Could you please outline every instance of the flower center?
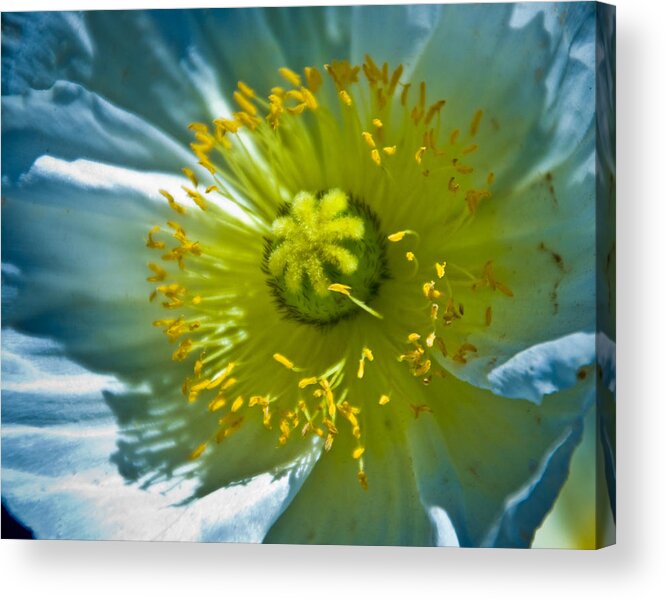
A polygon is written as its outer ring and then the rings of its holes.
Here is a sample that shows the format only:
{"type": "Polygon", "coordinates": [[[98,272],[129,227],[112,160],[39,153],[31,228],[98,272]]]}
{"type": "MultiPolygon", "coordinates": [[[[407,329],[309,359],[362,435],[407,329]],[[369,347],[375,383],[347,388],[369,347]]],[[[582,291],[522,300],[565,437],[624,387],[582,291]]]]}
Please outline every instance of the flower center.
{"type": "Polygon", "coordinates": [[[380,233],[377,216],[364,204],[337,188],[324,193],[299,192],[290,204],[286,204],[272,224],[271,235],[267,240],[263,266],[268,278],[268,283],[282,313],[288,317],[309,324],[328,325],[357,313],[360,308],[359,303],[366,304],[377,294],[381,281],[387,277],[384,236],[380,233]],[[351,291],[356,302],[349,300],[351,291]]]}
{"type": "Polygon", "coordinates": [[[369,55],[360,66],[337,60],[325,66],[326,77],[315,67],[306,67],[302,75],[287,68],[278,69],[287,86],[274,86],[266,97],[240,81],[232,97],[239,110],[209,123],[190,123],[195,138],[191,146],[207,184],[191,167],[182,169],[189,182],[179,191],[160,190],[173,212],[165,227],[153,226],[145,243],[158,261],[149,261],[152,305],[160,304],[168,313],[154,321],[174,346],[173,361],[189,364],[182,385],[198,443],[184,449],[181,459],[217,460],[211,448],[245,428],[244,439],[255,439],[256,426],[265,428],[277,447],[284,448],[283,464],[300,449],[309,449],[307,437],[318,436],[328,452],[341,434],[358,468],[358,481],[366,490],[365,450],[368,422],[385,422],[382,409],[418,416],[434,409],[414,397],[412,382],[405,384],[392,369],[408,372],[426,387],[450,368],[459,368],[483,354],[471,338],[492,326],[496,296],[513,297],[500,253],[485,255],[486,241],[494,226],[491,188],[496,177],[488,162],[498,147],[482,148],[479,133],[484,119],[497,131],[500,124],[483,110],[468,108],[442,117],[446,99],[429,100],[425,81],[416,86],[403,80],[404,66],[377,65],[369,55]],[[295,326],[293,321],[326,327],[359,314],[359,309],[384,320],[379,328],[370,318],[327,331],[295,326]],[[275,303],[284,318],[275,318],[275,303]]]}

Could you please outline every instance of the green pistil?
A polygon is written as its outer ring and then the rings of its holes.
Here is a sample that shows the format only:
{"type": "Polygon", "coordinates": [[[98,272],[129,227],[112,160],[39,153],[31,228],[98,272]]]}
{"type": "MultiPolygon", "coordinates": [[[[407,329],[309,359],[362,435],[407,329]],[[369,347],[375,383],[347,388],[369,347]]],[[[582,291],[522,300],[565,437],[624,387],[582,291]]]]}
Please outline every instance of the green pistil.
{"type": "Polygon", "coordinates": [[[330,324],[357,312],[358,306],[328,289],[334,283],[347,285],[352,288],[354,297],[366,303],[376,294],[381,280],[387,275],[383,244],[376,217],[361,203],[351,200],[342,190],[334,189],[318,197],[308,192],[300,192],[282,215],[272,223],[272,238],[267,241],[265,270],[269,277],[269,283],[283,311],[289,316],[301,321],[316,324],[330,324]]]}

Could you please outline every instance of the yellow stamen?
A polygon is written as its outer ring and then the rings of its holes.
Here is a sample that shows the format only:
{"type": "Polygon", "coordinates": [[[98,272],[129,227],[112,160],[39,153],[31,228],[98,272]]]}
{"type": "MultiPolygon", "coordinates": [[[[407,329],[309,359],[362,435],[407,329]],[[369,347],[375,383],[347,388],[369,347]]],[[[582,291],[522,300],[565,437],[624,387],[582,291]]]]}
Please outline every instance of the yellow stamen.
{"type": "Polygon", "coordinates": [[[441,262],[443,263],[435,263],[435,267],[437,275],[439,279],[443,278],[445,274],[446,265],[446,261],[441,262]]]}
{"type": "Polygon", "coordinates": [[[360,361],[359,359],[359,364],[357,374],[357,378],[361,380],[364,376],[365,366],[365,358],[361,357],[360,361]]]}
{"type": "Polygon", "coordinates": [[[381,166],[381,158],[378,150],[377,149],[373,149],[370,154],[371,157],[373,161],[377,166],[381,166]]]}
{"type": "Polygon", "coordinates": [[[255,97],[255,91],[242,81],[238,81],[238,88],[240,92],[248,98],[251,99],[255,97]]]}
{"type": "Polygon", "coordinates": [[[406,259],[411,262],[413,262],[415,259],[415,254],[412,252],[411,251],[407,251],[405,255],[406,259]]]}
{"type": "Polygon", "coordinates": [[[205,450],[207,446],[207,443],[203,443],[200,445],[190,454],[189,459],[191,460],[195,460],[201,456],[205,450]]]}
{"type": "Polygon", "coordinates": [[[425,146],[421,146],[416,152],[415,155],[415,159],[418,164],[421,164],[423,155],[427,148],[425,146]]]}
{"type": "Polygon", "coordinates": [[[382,121],[378,118],[374,118],[372,121],[372,124],[378,129],[382,128],[383,126],[383,125],[382,121]]]}
{"type": "Polygon", "coordinates": [[[167,275],[167,271],[162,268],[158,265],[152,262],[148,264],[149,269],[155,274],[145,279],[149,282],[159,282],[164,280],[167,275]]]}
{"type": "Polygon", "coordinates": [[[160,189],[159,192],[167,200],[169,205],[176,213],[181,214],[185,214],[185,209],[182,205],[178,204],[170,193],[166,190],[160,189]]]}
{"type": "Polygon", "coordinates": [[[366,143],[370,148],[375,148],[376,146],[372,134],[366,131],[362,131],[361,135],[366,143]]]}
{"type": "Polygon", "coordinates": [[[396,145],[392,146],[383,147],[383,149],[382,149],[384,153],[390,156],[394,155],[396,153],[397,147],[396,145]]]}
{"type": "Polygon", "coordinates": [[[278,71],[281,76],[295,87],[301,87],[301,77],[296,73],[292,70],[286,67],[278,68],[278,71]]]}
{"type": "Polygon", "coordinates": [[[388,395],[384,394],[379,398],[379,405],[383,406],[389,403],[390,402],[390,398],[388,395]]]}
{"type": "Polygon", "coordinates": [[[301,390],[311,385],[316,384],[318,380],[317,377],[306,377],[308,378],[304,378],[299,381],[298,386],[301,390]]]}
{"type": "Polygon", "coordinates": [[[330,291],[342,294],[348,296],[346,297],[351,297],[351,292],[350,294],[351,287],[344,284],[334,283],[330,285],[326,288],[330,291]]]}
{"type": "Polygon", "coordinates": [[[234,100],[242,110],[249,115],[253,117],[257,115],[257,110],[256,106],[252,103],[241,93],[236,91],[233,95],[234,100]]]}
{"type": "Polygon", "coordinates": [[[290,370],[294,370],[294,363],[292,362],[287,358],[281,354],[277,353],[275,353],[272,358],[285,367],[290,370]]]}
{"type": "Polygon", "coordinates": [[[350,106],[352,105],[352,100],[350,96],[346,90],[341,90],[339,93],[340,98],[345,105],[350,106]]]}
{"type": "Polygon", "coordinates": [[[244,399],[241,395],[234,400],[234,401],[231,407],[231,412],[237,412],[240,410],[244,403],[244,399]]]}
{"type": "Polygon", "coordinates": [[[183,174],[189,179],[194,187],[198,187],[198,179],[192,169],[185,167],[182,170],[183,174]]]}
{"type": "Polygon", "coordinates": [[[364,454],[365,450],[365,448],[361,446],[359,446],[353,450],[352,455],[353,459],[360,459],[360,457],[364,454]]]}
{"type": "Polygon", "coordinates": [[[319,70],[314,67],[305,67],[304,71],[307,82],[307,86],[312,93],[316,93],[320,87],[323,81],[322,76],[319,70]]]}

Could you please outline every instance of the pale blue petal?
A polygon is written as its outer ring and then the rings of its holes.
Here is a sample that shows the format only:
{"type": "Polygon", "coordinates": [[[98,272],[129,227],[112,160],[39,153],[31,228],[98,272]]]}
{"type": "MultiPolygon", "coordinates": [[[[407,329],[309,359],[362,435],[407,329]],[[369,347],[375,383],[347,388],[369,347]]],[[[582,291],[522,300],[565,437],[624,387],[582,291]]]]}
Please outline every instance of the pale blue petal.
{"type": "Polygon", "coordinates": [[[39,91],[29,90],[22,95],[2,96],[2,139],[5,149],[2,165],[2,176],[15,183],[19,176],[27,171],[38,158],[45,154],[65,160],[83,159],[129,167],[133,169],[178,172],[183,165],[191,161],[189,152],[165,135],[134,115],[117,108],[76,84],[60,81],[48,89],[39,91]]]}
{"type": "Polygon", "coordinates": [[[593,364],[596,359],[596,336],[592,333],[575,333],[563,338],[533,346],[515,355],[506,362],[490,371],[488,378],[492,391],[497,394],[506,397],[528,399],[539,405],[545,396],[574,385],[582,374],[581,367],[593,364]]]}
{"type": "Polygon", "coordinates": [[[421,501],[430,514],[438,515],[439,523],[443,511],[454,530],[455,535],[444,525],[440,541],[465,546],[529,546],[534,533],[553,504],[567,475],[572,452],[579,442],[582,420],[594,397],[595,387],[592,375],[574,388],[551,396],[539,408],[528,402],[501,398],[459,382],[447,380],[440,388],[435,400],[428,401],[433,413],[423,415],[413,421],[409,431],[409,446],[421,501]]]}
{"type": "Polygon", "coordinates": [[[306,456],[282,479],[274,482],[271,476],[256,477],[246,484],[218,491],[192,504],[180,505],[193,491],[197,481],[172,481],[147,491],[126,482],[108,458],[115,449],[118,430],[111,412],[102,397],[102,389],[121,388],[112,378],[93,374],[59,356],[61,349],[52,342],[27,337],[6,330],[3,334],[3,396],[2,475],[3,500],[18,519],[28,523],[38,538],[260,542],[269,527],[298,489],[312,464],[306,456]]]}

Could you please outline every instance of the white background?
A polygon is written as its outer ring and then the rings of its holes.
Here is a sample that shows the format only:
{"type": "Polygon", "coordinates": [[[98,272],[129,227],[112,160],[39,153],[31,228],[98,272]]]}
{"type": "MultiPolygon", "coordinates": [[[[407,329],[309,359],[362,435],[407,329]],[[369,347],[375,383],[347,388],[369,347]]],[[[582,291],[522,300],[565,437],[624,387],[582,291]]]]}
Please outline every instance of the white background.
{"type": "MultiPolygon", "coordinates": [[[[120,543],[1,541],[0,546],[0,589],[6,597],[176,597],[289,596],[343,597],[444,596],[525,596],[543,598],[566,596],[665,597],[664,461],[665,399],[659,377],[665,378],[665,342],[661,341],[665,316],[665,159],[665,87],[663,80],[665,51],[664,2],[657,0],[616,0],[618,31],[618,232],[618,350],[619,356],[618,489],[618,546],[598,552],[375,548],[120,543]]],[[[3,10],[204,6],[221,6],[222,2],[205,0],[102,0],[93,4],[90,0],[4,0],[3,10]]],[[[241,1],[237,4],[281,4],[277,2],[241,1]]]]}

